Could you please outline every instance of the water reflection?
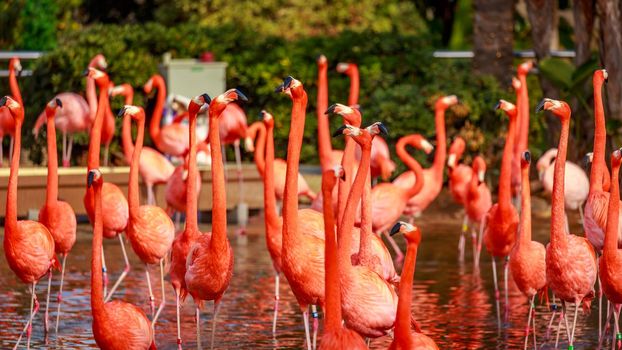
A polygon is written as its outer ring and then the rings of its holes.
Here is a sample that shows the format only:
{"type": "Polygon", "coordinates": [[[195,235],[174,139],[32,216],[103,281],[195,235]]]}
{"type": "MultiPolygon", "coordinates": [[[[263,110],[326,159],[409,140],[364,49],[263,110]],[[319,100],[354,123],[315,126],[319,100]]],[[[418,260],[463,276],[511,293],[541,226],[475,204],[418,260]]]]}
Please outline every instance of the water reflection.
{"type": "MultiPolygon", "coordinates": [[[[413,300],[413,313],[425,333],[433,338],[441,349],[514,349],[522,347],[528,308],[527,302],[510,279],[510,307],[507,322],[502,315],[502,326],[498,328],[489,255],[484,254],[480,271],[473,271],[469,258],[464,266],[458,265],[456,248],[461,221],[459,215],[429,212],[418,221],[424,235],[417,262],[413,300]]],[[[271,331],[273,300],[273,270],[263,236],[263,223],[261,218],[256,218],[250,223],[248,245],[237,245],[231,232],[230,238],[235,252],[234,276],[229,289],[223,299],[218,321],[215,347],[220,348],[274,348],[285,349],[302,348],[304,332],[297,304],[284,278],[281,284],[281,297],[277,336],[274,340],[271,331]]],[[[91,235],[89,226],[80,226],[76,244],[68,260],[59,335],[50,334],[47,346],[44,344],[42,312],[37,315],[33,330],[33,349],[81,349],[96,348],[91,333],[90,300],[90,267],[91,235]]],[[[24,323],[31,302],[26,286],[19,282],[2,256],[0,266],[0,348],[11,348],[24,323]]],[[[144,267],[133,253],[129,253],[132,266],[132,270],[115,295],[115,299],[121,299],[134,303],[149,312],[147,288],[144,276],[144,267]]],[[[176,349],[176,334],[173,290],[167,281],[167,305],[156,327],[156,340],[159,349],[176,349]]],[[[582,315],[578,318],[575,349],[595,348],[597,344],[597,311],[588,316],[582,315]]],[[[123,259],[118,240],[104,240],[110,280],[114,281],[124,267],[123,259]]],[[[182,309],[182,334],[185,348],[195,348],[194,305],[189,297],[182,309]]],[[[538,344],[542,343],[550,315],[545,305],[537,305],[538,344]]],[[[533,237],[542,242],[548,242],[548,220],[534,218],[533,237]]],[[[212,303],[206,305],[202,317],[202,335],[207,338],[211,329],[212,303]]],[[[385,349],[391,342],[389,336],[371,341],[371,349],[385,349]]],[[[58,288],[58,278],[54,278],[50,319],[55,317],[55,295],[58,288]]],[[[45,301],[44,282],[36,288],[39,301],[45,301]]],[[[552,350],[555,334],[553,330],[552,339],[543,348],[552,350]]],[[[567,342],[565,332],[562,327],[561,344],[567,342]]],[[[157,269],[153,267],[152,278],[159,278],[157,269]]],[[[160,299],[158,287],[154,291],[156,299],[160,299]]],[[[572,231],[582,232],[577,224],[572,231]]],[[[576,218],[571,216],[571,221],[576,222],[576,218]]],[[[401,238],[397,242],[404,244],[401,238]]]]}

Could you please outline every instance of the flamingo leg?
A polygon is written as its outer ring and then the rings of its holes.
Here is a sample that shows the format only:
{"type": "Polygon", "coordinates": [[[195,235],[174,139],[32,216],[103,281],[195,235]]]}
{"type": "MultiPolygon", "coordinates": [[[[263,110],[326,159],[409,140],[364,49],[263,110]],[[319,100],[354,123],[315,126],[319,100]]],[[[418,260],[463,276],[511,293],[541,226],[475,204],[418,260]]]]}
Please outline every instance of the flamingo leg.
{"type": "Polygon", "coordinates": [[[238,230],[235,232],[239,235],[244,235],[246,232],[247,220],[247,206],[244,200],[244,186],[241,156],[240,145],[239,139],[234,141],[234,145],[236,166],[236,172],[237,176],[239,193],[238,204],[238,230]]]}
{"type": "Polygon", "coordinates": [[[465,248],[465,237],[466,233],[468,230],[468,216],[465,214],[461,228],[461,232],[459,240],[458,248],[459,252],[459,262],[464,262],[465,248]]]}
{"type": "Polygon", "coordinates": [[[196,327],[197,345],[197,349],[200,350],[202,349],[201,343],[200,330],[200,310],[198,306],[196,308],[196,317],[195,315],[196,321],[196,327]]]}
{"type": "Polygon", "coordinates": [[[579,206],[580,222],[582,225],[584,221],[584,213],[583,204],[585,203],[581,203],[579,206]]]}
{"type": "Polygon", "coordinates": [[[396,255],[396,258],[395,258],[397,262],[401,262],[404,258],[404,254],[402,252],[400,248],[395,241],[389,234],[387,230],[382,231],[382,232],[394,251],[396,255]]]}
{"type": "Polygon", "coordinates": [[[47,335],[49,327],[49,313],[50,293],[51,289],[52,273],[52,269],[50,268],[48,275],[47,293],[46,296],[46,306],[44,314],[44,334],[47,335]]]}
{"type": "Polygon", "coordinates": [[[182,349],[181,343],[182,344],[181,332],[181,328],[180,323],[181,325],[180,314],[180,290],[175,289],[176,301],[176,311],[177,331],[177,340],[178,350],[182,349]]]}
{"type": "Polygon", "coordinates": [[[598,268],[599,270],[600,260],[600,255],[597,259],[597,263],[596,265],[597,271],[598,293],[599,300],[598,309],[599,310],[598,317],[598,330],[599,340],[602,335],[602,287],[601,283],[598,268]]]}
{"type": "Polygon", "coordinates": [[[131,268],[127,254],[123,239],[121,234],[118,235],[118,236],[120,244],[124,258],[125,263],[125,267],[123,271],[113,286],[108,294],[104,294],[106,295],[105,299],[105,303],[109,301],[116,290],[127,275],[129,272],[131,268]]]}
{"type": "Polygon", "coordinates": [[[273,336],[275,336],[278,313],[279,299],[280,299],[279,294],[280,276],[279,272],[275,272],[275,294],[274,301],[275,299],[274,310],[273,323],[272,330],[273,336]]]}
{"type": "Polygon", "coordinates": [[[475,267],[479,267],[479,265],[481,254],[483,239],[483,232],[485,227],[486,221],[486,216],[485,216],[480,220],[479,233],[479,234],[477,246],[477,256],[474,263],[475,267]]]}
{"type": "Polygon", "coordinates": [[[311,305],[311,311],[312,309],[311,315],[313,319],[313,326],[312,324],[313,329],[312,348],[316,350],[317,338],[318,331],[319,325],[319,316],[316,305],[311,305]]]}
{"type": "MultiPolygon", "coordinates": [[[[526,350],[528,345],[528,341],[530,330],[532,314],[532,312],[534,305],[535,294],[531,297],[530,302],[528,316],[528,321],[525,330],[524,350],[526,350]]],[[[534,342],[535,344],[535,339],[534,342]]]]}
{"type": "Polygon", "coordinates": [[[103,294],[104,296],[107,295],[108,277],[107,272],[107,268],[104,251],[103,244],[102,247],[101,252],[102,256],[102,260],[103,288],[103,294]]]}
{"type": "Polygon", "coordinates": [[[24,333],[27,333],[27,348],[30,349],[30,337],[32,329],[32,321],[39,308],[39,303],[38,303],[35,291],[36,287],[36,282],[33,282],[31,288],[31,297],[30,314],[28,319],[16,342],[15,347],[14,345],[13,350],[17,349],[20,343],[24,333]]]}
{"type": "MultiPolygon", "coordinates": [[[[555,345],[555,348],[559,347],[558,346],[559,339],[561,327],[562,325],[562,320],[566,320],[564,307],[560,313],[557,330],[555,345]]],[[[567,326],[566,329],[568,328],[567,326]]],[[[567,325],[567,322],[566,323],[567,325]]]]}
{"type": "Polygon", "coordinates": [[[14,144],[14,138],[12,137],[10,137],[10,141],[9,160],[13,160],[12,159],[14,144]]]}
{"type": "Polygon", "coordinates": [[[577,303],[575,303],[575,309],[572,328],[570,335],[570,345],[568,345],[573,347],[574,341],[574,337],[576,325],[576,322],[578,314],[579,304],[577,303]]]}
{"type": "Polygon", "coordinates": [[[504,260],[504,283],[505,305],[505,315],[504,317],[506,322],[508,321],[509,317],[509,295],[508,280],[509,270],[508,272],[509,264],[509,256],[506,256],[504,260]]]}
{"type": "Polygon", "coordinates": [[[500,312],[500,307],[499,302],[500,296],[499,292],[497,279],[496,262],[495,258],[493,255],[492,260],[493,280],[495,295],[496,306],[497,316],[498,326],[500,330],[501,325],[500,312]]]}
{"type": "Polygon", "coordinates": [[[69,166],[68,162],[69,164],[66,148],[67,150],[67,136],[66,132],[62,132],[63,137],[62,144],[62,165],[63,167],[67,167],[69,166]]]}
{"type": "Polygon", "coordinates": [[[609,322],[611,318],[612,314],[612,310],[610,308],[607,312],[607,315],[605,323],[605,328],[602,333],[599,337],[599,343],[598,348],[599,350],[602,346],[602,344],[609,328],[609,322]]]}
{"type": "Polygon", "coordinates": [[[552,295],[552,302],[549,307],[551,312],[552,310],[552,314],[545,334],[545,339],[549,341],[550,335],[550,331],[556,315],[557,311],[557,307],[555,294],[553,292],[552,295]]]}
{"type": "Polygon", "coordinates": [[[152,327],[154,327],[157,320],[159,316],[166,304],[165,292],[164,273],[164,259],[160,259],[160,271],[161,293],[161,297],[162,299],[153,319],[152,320],[152,327]]]}
{"type": "Polygon", "coordinates": [[[156,204],[155,196],[154,191],[153,184],[147,184],[147,204],[155,206],[156,204]]]}
{"type": "Polygon", "coordinates": [[[308,310],[306,307],[303,312],[303,320],[305,329],[305,333],[307,348],[307,350],[312,350],[311,344],[311,340],[310,336],[309,327],[308,310]]]}
{"type": "Polygon", "coordinates": [[[537,350],[536,330],[536,317],[535,298],[535,294],[533,298],[532,296],[532,303],[531,303],[533,306],[532,314],[533,322],[532,321],[533,329],[534,346],[534,350],[537,350]]]}
{"type": "Polygon", "coordinates": [[[69,134],[68,139],[67,154],[66,158],[67,160],[66,167],[69,167],[70,165],[71,156],[72,152],[73,140],[73,134],[69,134]]]}
{"type": "Polygon", "coordinates": [[[212,328],[210,345],[210,349],[213,349],[214,347],[215,331],[216,333],[217,318],[220,308],[220,298],[219,300],[215,300],[214,305],[214,313],[212,323],[212,328]]]}
{"type": "Polygon", "coordinates": [[[109,145],[105,145],[104,148],[104,154],[103,165],[107,167],[108,166],[109,158],[109,145]]]}
{"type": "Polygon", "coordinates": [[[62,296],[64,280],[65,269],[66,265],[67,254],[64,254],[62,260],[61,275],[60,286],[59,291],[57,295],[57,312],[56,316],[55,333],[58,333],[58,329],[60,316],[61,312],[62,296]]]}
{"type": "Polygon", "coordinates": [[[145,266],[145,271],[148,288],[149,296],[149,303],[151,315],[153,320],[155,316],[155,299],[153,293],[150,278],[149,267],[146,263],[145,266]]]}

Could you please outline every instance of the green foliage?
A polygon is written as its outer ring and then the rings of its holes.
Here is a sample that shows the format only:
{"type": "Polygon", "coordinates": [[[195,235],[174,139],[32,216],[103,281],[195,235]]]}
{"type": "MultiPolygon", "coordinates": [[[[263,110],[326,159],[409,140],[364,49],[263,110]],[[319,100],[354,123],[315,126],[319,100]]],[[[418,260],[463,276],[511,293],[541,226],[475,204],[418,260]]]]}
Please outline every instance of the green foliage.
{"type": "Polygon", "coordinates": [[[58,6],[54,0],[26,0],[22,9],[20,16],[22,19],[22,30],[18,48],[28,50],[48,50],[53,49],[56,45],[56,30],[58,6]]]}

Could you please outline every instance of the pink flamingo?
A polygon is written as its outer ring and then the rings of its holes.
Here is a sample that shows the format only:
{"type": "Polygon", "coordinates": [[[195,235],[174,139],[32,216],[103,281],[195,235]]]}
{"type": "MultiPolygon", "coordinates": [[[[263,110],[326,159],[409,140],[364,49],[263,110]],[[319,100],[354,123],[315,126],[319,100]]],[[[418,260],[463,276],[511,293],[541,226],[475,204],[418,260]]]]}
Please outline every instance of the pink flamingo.
{"type": "Polygon", "coordinates": [[[472,235],[474,259],[474,265],[478,267],[479,263],[483,232],[485,226],[484,223],[486,216],[492,206],[492,198],[490,190],[485,182],[486,162],[480,155],[473,160],[472,169],[473,176],[472,176],[467,189],[467,195],[465,203],[466,214],[470,222],[478,223],[479,227],[479,237],[476,239],[474,231],[472,235]]]}
{"type": "MultiPolygon", "coordinates": [[[[468,186],[473,174],[472,168],[459,162],[465,150],[466,144],[464,140],[460,137],[456,137],[452,143],[449,149],[447,164],[449,172],[449,186],[450,192],[455,203],[465,206],[466,204],[466,197],[468,190],[468,186]]],[[[465,211],[458,248],[459,248],[459,259],[461,262],[464,260],[465,236],[468,230],[468,216],[465,211]]]]}
{"type": "Polygon", "coordinates": [[[512,177],[511,181],[512,187],[512,195],[520,205],[518,198],[520,194],[521,179],[520,175],[521,163],[521,153],[528,148],[529,122],[530,117],[528,89],[526,77],[533,67],[533,61],[528,60],[518,65],[517,70],[518,81],[513,79],[513,86],[516,91],[516,106],[518,110],[517,117],[517,131],[515,137],[515,141],[512,162],[512,177]]]}
{"type": "MultiPolygon", "coordinates": [[[[175,170],[175,168],[167,158],[159,152],[152,148],[148,147],[143,147],[140,157],[139,171],[142,178],[147,187],[147,204],[152,205],[156,204],[154,189],[155,184],[166,184],[175,170]]],[[[122,139],[123,150],[126,162],[130,165],[134,147],[131,136],[131,117],[127,115],[123,118],[122,139]]],[[[128,84],[122,84],[111,89],[111,96],[115,96],[120,95],[125,96],[125,105],[132,105],[133,101],[133,88],[128,84]]]]}
{"type": "Polygon", "coordinates": [[[6,203],[4,245],[5,256],[10,267],[20,280],[31,286],[31,299],[30,314],[26,324],[14,347],[17,348],[24,332],[27,332],[27,347],[30,348],[30,339],[32,327],[32,321],[39,307],[35,292],[36,283],[47,273],[51,282],[51,271],[53,267],[58,267],[58,262],[54,253],[54,239],[46,227],[39,222],[27,220],[17,220],[17,199],[18,177],[21,148],[21,130],[24,119],[24,110],[18,102],[9,96],[5,96],[0,101],[0,108],[6,107],[14,118],[15,126],[15,141],[11,162],[6,203]]]}
{"type": "MultiPolygon", "coordinates": [[[[118,237],[120,242],[125,262],[125,268],[110,292],[107,297],[110,298],[115,290],[129,272],[130,267],[122,237],[120,233],[125,231],[127,226],[129,216],[127,199],[118,186],[108,182],[104,182],[102,190],[103,196],[102,203],[104,210],[107,214],[103,217],[104,231],[104,237],[111,239],[112,238],[118,237]]],[[[87,163],[87,169],[98,169],[100,162],[100,139],[105,109],[108,103],[108,91],[104,88],[109,86],[109,79],[107,74],[94,68],[90,68],[85,72],[89,77],[94,79],[99,89],[99,98],[98,109],[95,120],[91,129],[87,163]]],[[[94,192],[92,188],[87,188],[83,202],[91,223],[94,219],[94,192]]],[[[105,258],[101,257],[104,264],[104,294],[106,294],[108,281],[105,265],[105,258]]]]}
{"type": "MultiPolygon", "coordinates": [[[[4,136],[9,135],[11,139],[10,142],[10,152],[9,156],[11,156],[13,152],[14,134],[15,124],[14,119],[10,112],[6,109],[0,109],[0,166],[3,165],[2,142],[4,136]]],[[[23,106],[23,101],[17,80],[17,76],[21,75],[22,67],[19,58],[14,57],[9,60],[9,84],[12,96],[19,104],[23,106]]]]}
{"type": "Polygon", "coordinates": [[[126,234],[134,251],[146,266],[146,278],[149,291],[149,296],[152,318],[152,326],[156,322],[165,305],[164,268],[163,262],[170,249],[175,236],[175,230],[174,225],[170,218],[162,208],[152,205],[140,205],[138,181],[139,162],[143,144],[145,117],[143,108],[127,105],[118,114],[124,117],[128,115],[137,122],[138,126],[137,136],[130,167],[130,172],[128,188],[129,217],[126,234]],[[148,265],[160,262],[160,279],[162,300],[154,315],[154,297],[152,291],[148,265]]]}
{"type": "Polygon", "coordinates": [[[529,175],[531,160],[531,155],[529,151],[525,151],[522,156],[521,165],[521,176],[522,180],[521,191],[521,205],[520,224],[516,234],[516,243],[510,253],[509,269],[519,289],[529,300],[530,306],[528,314],[528,321],[525,330],[525,339],[524,348],[527,348],[529,332],[532,318],[533,320],[533,328],[534,348],[537,348],[536,341],[536,336],[535,297],[537,293],[546,294],[546,263],[545,259],[546,251],[544,245],[531,239],[531,201],[529,175]]]}
{"type": "MultiPolygon", "coordinates": [[[[443,180],[443,170],[446,156],[445,112],[449,107],[458,103],[458,98],[454,95],[440,97],[436,102],[435,107],[436,150],[432,167],[423,170],[426,186],[416,195],[410,199],[404,213],[413,216],[419,216],[439,194],[442,188],[443,180]]],[[[413,171],[407,171],[396,178],[393,183],[403,188],[408,188],[412,187],[415,180],[413,171]]]]}
{"type": "MultiPolygon", "coordinates": [[[[45,203],[39,211],[39,222],[47,227],[54,240],[55,252],[62,257],[62,264],[60,286],[57,296],[57,313],[55,330],[57,333],[60,316],[65,269],[67,256],[71,250],[76,240],[77,221],[73,208],[65,201],[58,200],[58,166],[55,125],[54,120],[57,109],[63,107],[60,99],[53,99],[46,106],[46,112],[48,120],[47,125],[48,171],[45,203]]],[[[46,305],[45,329],[47,333],[47,326],[48,302],[46,305]]]]}
{"type": "Polygon", "coordinates": [[[191,247],[187,258],[185,280],[188,292],[194,299],[196,306],[197,338],[198,347],[200,348],[200,309],[204,301],[214,300],[214,310],[211,343],[211,349],[213,345],[217,318],[221,300],[229,285],[233,270],[233,253],[227,235],[227,217],[224,169],[222,158],[219,130],[219,119],[228,104],[238,100],[247,101],[246,96],[236,89],[231,89],[213,99],[209,106],[209,142],[211,147],[212,165],[212,196],[213,200],[212,217],[212,232],[201,235],[191,247]]]}
{"type": "Polygon", "coordinates": [[[593,247],[586,238],[568,234],[565,230],[564,197],[564,170],[566,158],[571,110],[566,102],[545,98],[538,105],[536,111],[547,110],[551,112],[560,119],[562,126],[555,169],[552,202],[551,229],[551,241],[546,250],[546,271],[547,283],[558,298],[562,299],[564,314],[567,314],[565,302],[571,302],[575,304],[575,310],[572,328],[568,327],[568,322],[566,318],[567,329],[573,329],[569,334],[570,343],[569,347],[573,347],[576,322],[579,303],[583,303],[584,309],[588,310],[594,295],[594,286],[597,276],[596,255],[593,247]]]}

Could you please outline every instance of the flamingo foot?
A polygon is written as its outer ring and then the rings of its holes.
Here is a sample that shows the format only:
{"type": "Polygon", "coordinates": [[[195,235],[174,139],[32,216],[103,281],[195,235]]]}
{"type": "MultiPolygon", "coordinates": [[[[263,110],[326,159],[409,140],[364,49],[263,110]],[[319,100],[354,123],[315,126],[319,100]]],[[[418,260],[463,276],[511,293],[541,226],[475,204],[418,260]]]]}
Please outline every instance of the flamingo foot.
{"type": "Polygon", "coordinates": [[[69,159],[63,159],[62,162],[62,166],[65,167],[70,167],[70,163],[69,159]]]}
{"type": "Polygon", "coordinates": [[[182,350],[182,339],[178,338],[177,339],[177,348],[178,350],[182,350]]]}

